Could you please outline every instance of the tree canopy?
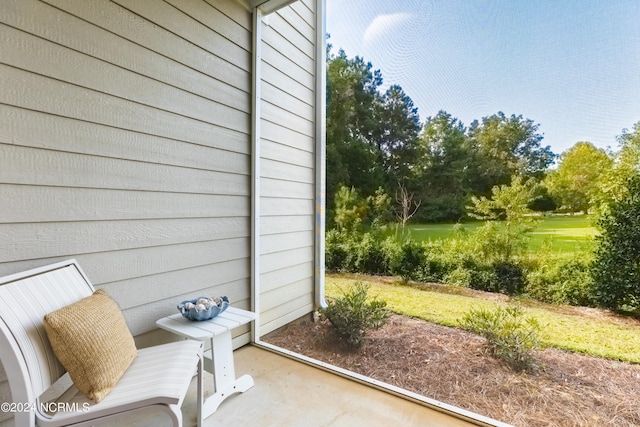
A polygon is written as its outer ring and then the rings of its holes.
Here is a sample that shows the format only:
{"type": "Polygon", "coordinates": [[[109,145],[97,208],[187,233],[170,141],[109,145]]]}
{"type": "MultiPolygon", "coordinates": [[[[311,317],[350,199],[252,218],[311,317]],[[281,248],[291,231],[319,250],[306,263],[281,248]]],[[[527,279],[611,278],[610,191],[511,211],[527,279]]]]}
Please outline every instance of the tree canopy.
{"type": "Polygon", "coordinates": [[[632,131],[624,129],[622,133],[617,139],[619,146],[618,151],[613,154],[613,165],[602,173],[599,180],[597,190],[594,196],[594,204],[599,213],[606,213],[611,205],[624,199],[628,194],[629,189],[628,185],[629,179],[640,173],[640,122],[637,122],[633,127],[632,131]]]}
{"type": "Polygon", "coordinates": [[[587,212],[594,202],[601,178],[612,166],[613,160],[604,150],[596,148],[591,142],[580,141],[561,155],[558,167],[555,171],[549,174],[545,182],[555,200],[570,209],[571,212],[587,212]]]}
{"type": "Polygon", "coordinates": [[[379,187],[389,189],[406,180],[415,157],[417,138],[421,127],[418,113],[410,97],[397,85],[390,86],[384,94],[378,90],[382,84],[382,77],[379,70],[374,70],[370,62],[365,62],[361,57],[349,58],[341,49],[336,56],[329,53],[327,71],[328,76],[327,95],[327,190],[328,208],[332,211],[335,196],[341,186],[354,187],[365,196],[373,195],[379,187]]]}
{"type": "Polygon", "coordinates": [[[420,218],[425,221],[457,220],[465,216],[465,207],[471,188],[472,177],[470,176],[471,166],[475,157],[475,153],[462,123],[445,111],[440,111],[436,116],[427,118],[425,122],[420,136],[418,156],[415,160],[415,166],[411,184],[412,188],[423,202],[420,218]]]}
{"type": "Polygon", "coordinates": [[[496,185],[508,184],[513,175],[519,175],[529,178],[539,179],[543,177],[547,169],[553,162],[556,156],[551,150],[549,146],[542,147],[541,143],[543,136],[538,133],[539,125],[521,115],[512,114],[509,118],[502,111],[471,123],[468,134],[476,151],[477,158],[474,166],[478,168],[473,172],[476,177],[474,190],[482,194],[488,194],[492,187],[496,185]]]}
{"type": "Polygon", "coordinates": [[[327,65],[327,203],[329,224],[332,225],[336,196],[342,186],[356,190],[364,199],[386,193],[390,200],[401,185],[420,206],[413,219],[422,222],[456,221],[466,217],[465,208],[473,197],[491,197],[493,187],[508,185],[518,176],[539,184],[530,205],[539,210],[548,210],[563,204],[572,211],[585,211],[594,207],[602,210],[613,201],[621,199],[625,195],[627,179],[640,169],[640,122],[630,131],[624,130],[618,139],[620,150],[614,155],[596,147],[589,142],[581,141],[561,155],[556,170],[549,172],[558,156],[543,144],[544,137],[535,121],[520,114],[506,114],[502,111],[474,120],[468,127],[448,111],[441,111],[421,122],[418,110],[410,97],[399,85],[391,84],[384,90],[382,73],[360,57],[351,58],[341,49],[335,55],[328,44],[327,65]]]}

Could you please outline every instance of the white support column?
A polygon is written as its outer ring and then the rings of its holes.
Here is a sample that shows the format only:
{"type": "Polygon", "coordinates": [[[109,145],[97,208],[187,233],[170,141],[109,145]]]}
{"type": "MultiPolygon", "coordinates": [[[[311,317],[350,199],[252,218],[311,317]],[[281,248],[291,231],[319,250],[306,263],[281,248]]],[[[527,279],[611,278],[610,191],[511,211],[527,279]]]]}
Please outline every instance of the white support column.
{"type": "Polygon", "coordinates": [[[315,71],[316,75],[315,92],[315,157],[316,161],[315,166],[315,258],[314,266],[315,286],[314,292],[316,308],[323,308],[327,306],[324,296],[325,292],[325,221],[326,191],[326,69],[326,36],[325,13],[325,0],[316,0],[316,64],[315,71]]]}
{"type": "Polygon", "coordinates": [[[262,11],[258,8],[253,8],[253,35],[252,58],[252,126],[251,138],[252,150],[252,165],[251,214],[251,310],[257,315],[251,330],[251,342],[256,342],[260,340],[260,180],[261,170],[260,166],[261,150],[261,132],[260,128],[261,114],[261,44],[262,40],[261,33],[262,11]]]}

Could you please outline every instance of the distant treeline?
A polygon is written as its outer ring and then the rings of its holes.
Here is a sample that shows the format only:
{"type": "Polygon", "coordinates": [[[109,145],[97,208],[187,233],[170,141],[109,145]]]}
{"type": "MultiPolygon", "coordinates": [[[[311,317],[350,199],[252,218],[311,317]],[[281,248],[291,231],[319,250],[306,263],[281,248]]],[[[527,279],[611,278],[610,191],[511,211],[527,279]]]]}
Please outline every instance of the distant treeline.
{"type": "MultiPolygon", "coordinates": [[[[605,209],[609,202],[624,196],[626,179],[638,171],[640,163],[640,121],[630,131],[621,129],[617,152],[607,152],[586,141],[577,142],[566,152],[558,155],[542,144],[543,135],[539,133],[539,124],[521,115],[498,113],[472,121],[467,127],[448,112],[441,111],[421,122],[412,100],[399,85],[391,85],[383,94],[380,90],[383,75],[360,57],[350,58],[341,50],[334,55],[329,44],[327,59],[327,202],[329,227],[333,224],[336,198],[342,186],[354,191],[363,199],[380,200],[383,195],[392,202],[386,215],[391,221],[410,195],[413,209],[419,205],[411,220],[417,222],[457,221],[468,217],[466,208],[473,196],[490,196],[493,186],[510,184],[515,176],[536,182],[536,190],[529,206],[531,210],[548,211],[562,209],[569,212],[605,209]]],[[[376,218],[386,218],[377,211],[376,218]]]]}

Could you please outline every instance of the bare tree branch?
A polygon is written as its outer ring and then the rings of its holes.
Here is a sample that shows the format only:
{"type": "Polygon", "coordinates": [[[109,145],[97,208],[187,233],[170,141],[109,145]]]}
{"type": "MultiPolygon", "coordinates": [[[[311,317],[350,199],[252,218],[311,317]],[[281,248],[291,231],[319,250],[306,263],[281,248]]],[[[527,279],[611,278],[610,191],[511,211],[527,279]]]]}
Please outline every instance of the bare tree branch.
{"type": "Polygon", "coordinates": [[[399,221],[401,222],[403,230],[407,221],[414,216],[418,209],[421,204],[421,201],[415,202],[413,193],[409,193],[406,188],[403,184],[399,183],[399,190],[396,191],[395,198],[400,208],[396,211],[396,215],[399,221]]]}

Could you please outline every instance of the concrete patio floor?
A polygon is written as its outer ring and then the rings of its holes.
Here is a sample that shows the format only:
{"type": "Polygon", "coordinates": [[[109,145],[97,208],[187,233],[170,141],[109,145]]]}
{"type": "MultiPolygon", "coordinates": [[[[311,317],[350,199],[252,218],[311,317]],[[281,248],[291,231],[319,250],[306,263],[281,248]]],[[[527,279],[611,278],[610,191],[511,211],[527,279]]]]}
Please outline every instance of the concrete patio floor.
{"type": "MultiPolygon", "coordinates": [[[[236,375],[250,374],[256,384],[245,393],[232,396],[225,400],[215,413],[204,420],[204,427],[235,427],[239,426],[256,427],[352,427],[356,426],[384,427],[398,425],[405,427],[417,426],[440,427],[464,427],[478,425],[449,415],[395,395],[264,349],[256,346],[247,345],[234,352],[236,375]]],[[[192,381],[191,388],[182,406],[184,427],[196,426],[195,392],[195,381],[192,381]]],[[[167,425],[168,421],[155,414],[129,420],[126,425],[137,426],[154,426],[167,425]]],[[[212,375],[205,372],[205,396],[213,392],[212,375]]]]}

